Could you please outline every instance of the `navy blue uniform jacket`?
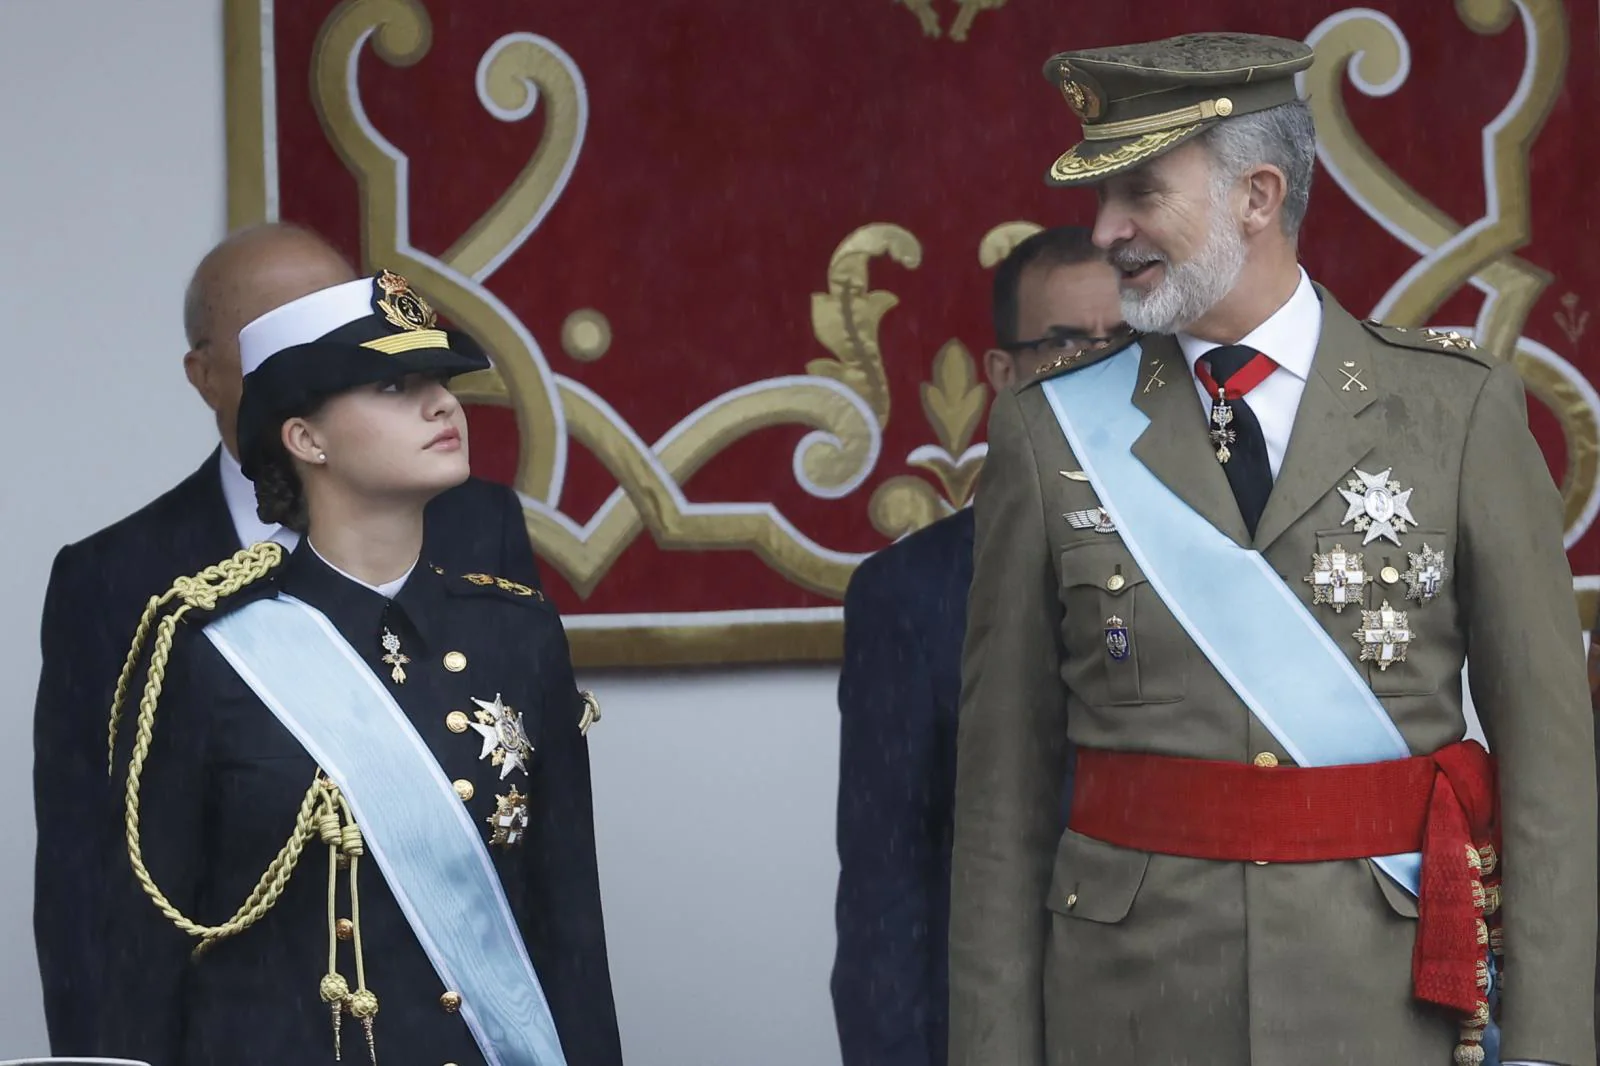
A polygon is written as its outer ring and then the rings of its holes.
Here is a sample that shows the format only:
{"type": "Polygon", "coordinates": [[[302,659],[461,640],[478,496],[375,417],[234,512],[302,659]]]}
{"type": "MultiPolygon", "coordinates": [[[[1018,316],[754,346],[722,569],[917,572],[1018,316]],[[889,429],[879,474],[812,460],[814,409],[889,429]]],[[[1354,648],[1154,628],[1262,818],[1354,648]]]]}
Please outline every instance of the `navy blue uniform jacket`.
{"type": "MultiPolygon", "coordinates": [[[[57,553],[47,590],[41,627],[42,665],[34,718],[34,793],[37,830],[34,924],[51,1050],[55,1055],[84,1055],[99,1052],[95,1014],[100,948],[93,938],[101,883],[98,863],[117,848],[100,837],[107,786],[105,740],[107,718],[115,683],[147,599],[165,591],[176,577],[193,574],[241,548],[223,495],[217,451],[189,477],[139,511],[57,553]]],[[[427,512],[428,552],[450,572],[487,571],[537,588],[538,572],[517,497],[504,486],[473,479],[433,500],[427,512]]]]}
{"type": "MultiPolygon", "coordinates": [[[[508,591],[420,564],[392,600],[334,571],[304,542],[273,573],[218,605],[218,615],[280,590],[320,610],[381,681],[459,794],[441,802],[462,802],[487,849],[516,927],[501,946],[509,953],[525,942],[570,1066],[620,1066],[621,1056],[607,960],[595,855],[588,750],[579,726],[584,704],[574,682],[567,641],[556,610],[530,589],[508,591]],[[526,766],[496,766],[481,734],[448,717],[455,710],[473,711],[498,699],[520,714],[533,752],[526,766]],[[527,831],[505,842],[493,839],[497,801],[514,790],[526,797],[527,831]],[[408,661],[401,684],[393,680],[381,640],[386,631],[397,635],[408,661]]],[[[166,1066],[276,1066],[333,1062],[334,1040],[329,1010],[318,995],[329,952],[328,848],[313,838],[280,899],[257,923],[193,959],[193,941],[162,916],[136,883],[125,855],[109,880],[101,941],[106,955],[102,1027],[107,1052],[166,1066]]],[[[244,902],[289,836],[318,765],[199,630],[209,616],[198,613],[179,627],[159,704],[140,797],[142,855],[158,886],[181,912],[205,924],[220,924],[244,902]]],[[[443,985],[380,867],[369,858],[358,863],[360,939],[368,984],[380,1001],[374,1032],[378,1062],[481,1066],[486,1060],[443,985]]],[[[347,1060],[367,1059],[361,1027],[346,1017],[341,1038],[347,1060]]],[[[354,942],[340,941],[339,971],[356,987],[354,942]]],[[[119,733],[119,781],[135,730],[130,719],[119,733]]],[[[335,914],[354,918],[342,877],[335,914]]],[[[121,825],[122,803],[112,804],[113,825],[121,825]]],[[[334,703],[312,712],[338,714],[334,703]]]]}

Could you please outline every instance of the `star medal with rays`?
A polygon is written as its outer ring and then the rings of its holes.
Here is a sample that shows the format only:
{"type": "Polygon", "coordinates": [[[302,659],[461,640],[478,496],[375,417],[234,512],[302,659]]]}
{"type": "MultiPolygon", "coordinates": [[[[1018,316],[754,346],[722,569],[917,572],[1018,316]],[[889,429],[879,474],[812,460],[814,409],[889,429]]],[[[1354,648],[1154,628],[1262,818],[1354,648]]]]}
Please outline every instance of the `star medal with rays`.
{"type": "Polygon", "coordinates": [[[1355,477],[1348,480],[1347,487],[1338,490],[1349,506],[1340,525],[1353,523],[1355,531],[1364,533],[1363,547],[1381,537],[1400,547],[1400,535],[1417,522],[1408,508],[1413,489],[1402,490],[1398,481],[1390,480],[1392,468],[1374,475],[1355,469],[1355,477]]]}
{"type": "Polygon", "coordinates": [[[493,766],[500,767],[500,779],[504,780],[513,769],[521,769],[525,775],[533,750],[524,728],[522,716],[504,703],[498,692],[492,702],[471,698],[479,709],[473,713],[476,721],[470,727],[484,738],[479,760],[488,758],[493,766]]]}

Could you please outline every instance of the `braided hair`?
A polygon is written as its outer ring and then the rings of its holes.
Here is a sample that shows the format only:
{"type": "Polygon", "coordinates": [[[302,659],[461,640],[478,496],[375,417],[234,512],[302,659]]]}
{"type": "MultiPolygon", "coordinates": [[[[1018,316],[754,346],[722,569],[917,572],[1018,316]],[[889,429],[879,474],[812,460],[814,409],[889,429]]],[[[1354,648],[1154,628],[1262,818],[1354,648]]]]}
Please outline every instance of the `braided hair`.
{"type": "MultiPolygon", "coordinates": [[[[309,514],[302,483],[279,433],[264,437],[256,447],[253,465],[257,516],[264,523],[277,524],[303,535],[309,529],[309,514]]],[[[321,400],[304,409],[285,415],[279,426],[290,417],[311,417],[322,406],[321,400]]]]}

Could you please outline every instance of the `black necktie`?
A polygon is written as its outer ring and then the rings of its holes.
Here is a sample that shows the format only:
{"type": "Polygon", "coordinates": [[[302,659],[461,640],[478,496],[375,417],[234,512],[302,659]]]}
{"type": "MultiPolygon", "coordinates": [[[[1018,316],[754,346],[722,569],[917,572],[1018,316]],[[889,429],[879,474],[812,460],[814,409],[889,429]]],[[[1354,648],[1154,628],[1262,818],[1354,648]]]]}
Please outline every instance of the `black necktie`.
{"type": "MultiPolygon", "coordinates": [[[[1233,413],[1231,426],[1236,436],[1224,469],[1247,529],[1252,539],[1272,488],[1273,480],[1264,437],[1258,419],[1244,399],[1231,397],[1227,402],[1233,413]]],[[[1231,345],[1214,349],[1202,357],[1215,383],[1225,387],[1230,379],[1261,352],[1247,346],[1231,345]]],[[[1213,407],[1219,401],[1212,396],[1213,407]]]]}

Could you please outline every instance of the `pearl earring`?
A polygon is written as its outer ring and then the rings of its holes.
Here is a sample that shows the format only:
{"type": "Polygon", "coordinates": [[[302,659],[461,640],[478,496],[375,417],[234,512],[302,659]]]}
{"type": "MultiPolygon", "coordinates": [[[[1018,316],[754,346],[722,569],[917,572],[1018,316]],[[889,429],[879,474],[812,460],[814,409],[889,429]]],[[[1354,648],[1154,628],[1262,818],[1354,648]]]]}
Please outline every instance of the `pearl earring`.
{"type": "Polygon", "coordinates": [[[317,461],[320,463],[325,463],[327,459],[326,452],[319,452],[318,454],[317,461]]]}

